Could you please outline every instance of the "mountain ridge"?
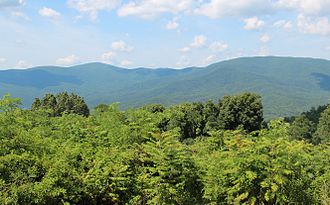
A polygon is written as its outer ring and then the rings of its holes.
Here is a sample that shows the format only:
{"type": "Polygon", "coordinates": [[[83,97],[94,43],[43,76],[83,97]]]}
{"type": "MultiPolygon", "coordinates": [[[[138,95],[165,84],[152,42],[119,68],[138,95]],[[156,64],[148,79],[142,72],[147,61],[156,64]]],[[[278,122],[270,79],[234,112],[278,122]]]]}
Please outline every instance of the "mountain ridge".
{"type": "Polygon", "coordinates": [[[91,107],[104,103],[120,102],[123,108],[140,106],[146,103],[161,103],[167,105],[184,102],[213,100],[215,101],[225,95],[246,92],[255,92],[261,94],[265,107],[265,117],[269,118],[292,115],[307,110],[311,107],[327,103],[330,95],[330,61],[316,58],[278,57],[268,56],[270,57],[246,57],[227,60],[201,67],[189,67],[181,69],[165,68],[145,68],[141,67],[129,69],[96,62],[68,67],[48,66],[40,66],[23,70],[0,70],[0,94],[10,93],[16,97],[22,97],[24,106],[28,107],[35,97],[40,97],[46,93],[63,91],[74,92],[84,97],[91,107]],[[38,75],[32,73],[37,71],[43,73],[38,75]],[[18,78],[15,73],[19,73],[18,78]]]}

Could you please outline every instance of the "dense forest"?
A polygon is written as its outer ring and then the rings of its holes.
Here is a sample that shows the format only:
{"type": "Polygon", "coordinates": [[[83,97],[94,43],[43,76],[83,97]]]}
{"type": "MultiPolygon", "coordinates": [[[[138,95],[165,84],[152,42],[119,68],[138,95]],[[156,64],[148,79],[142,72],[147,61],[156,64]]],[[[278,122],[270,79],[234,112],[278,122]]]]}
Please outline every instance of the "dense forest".
{"type": "Polygon", "coordinates": [[[224,97],[217,102],[209,102],[183,103],[168,107],[157,104],[149,104],[139,108],[124,110],[120,110],[118,104],[101,104],[90,111],[82,97],[64,92],[57,94],[47,94],[41,99],[37,98],[29,109],[20,109],[20,99],[5,95],[0,101],[0,204],[157,204],[199,205],[210,204],[330,204],[330,106],[321,106],[305,112],[298,116],[265,122],[263,118],[263,105],[259,94],[247,93],[224,97]]]}

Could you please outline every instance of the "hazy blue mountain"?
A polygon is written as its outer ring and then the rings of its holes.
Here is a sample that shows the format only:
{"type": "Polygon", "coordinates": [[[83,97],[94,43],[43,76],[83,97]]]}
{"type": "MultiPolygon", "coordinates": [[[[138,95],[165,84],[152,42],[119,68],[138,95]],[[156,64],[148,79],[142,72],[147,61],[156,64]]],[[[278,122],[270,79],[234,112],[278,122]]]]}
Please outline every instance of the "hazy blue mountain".
{"type": "Polygon", "coordinates": [[[247,91],[260,93],[263,97],[266,117],[289,116],[307,110],[311,107],[327,103],[330,96],[330,61],[320,59],[281,57],[251,57],[249,58],[240,58],[221,62],[200,68],[194,67],[177,70],[168,68],[152,69],[144,68],[126,69],[99,63],[92,63],[65,68],[59,67],[37,67],[25,70],[8,70],[0,71],[0,96],[8,92],[14,96],[21,97],[25,106],[29,107],[35,97],[41,97],[44,93],[66,91],[75,92],[84,97],[90,106],[94,106],[100,103],[106,103],[119,102],[123,108],[134,107],[147,103],[161,103],[167,105],[180,102],[195,101],[216,100],[227,94],[233,94],[247,91]]]}

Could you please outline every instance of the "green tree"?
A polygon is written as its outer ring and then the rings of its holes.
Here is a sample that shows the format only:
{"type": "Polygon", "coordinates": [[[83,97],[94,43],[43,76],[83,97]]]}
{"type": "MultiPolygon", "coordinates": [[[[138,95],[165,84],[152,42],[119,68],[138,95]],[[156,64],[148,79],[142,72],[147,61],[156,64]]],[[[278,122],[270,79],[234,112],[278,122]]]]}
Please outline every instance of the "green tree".
{"type": "Polygon", "coordinates": [[[309,151],[313,146],[304,142],[290,142],[285,138],[278,134],[283,132],[281,126],[270,130],[263,130],[259,138],[245,136],[236,131],[226,131],[225,136],[225,146],[221,149],[215,150],[198,159],[199,168],[202,170],[201,175],[204,185],[204,196],[210,204],[286,204],[290,203],[297,204],[314,204],[315,202],[310,190],[314,174],[317,174],[319,170],[314,168],[309,151]]]}
{"type": "Polygon", "coordinates": [[[234,130],[238,128],[242,128],[247,131],[251,132],[260,129],[263,121],[263,108],[261,100],[261,96],[256,94],[250,93],[244,93],[239,95],[231,96],[226,96],[220,101],[219,106],[219,114],[218,119],[220,127],[226,130],[234,130]]]}
{"type": "Polygon", "coordinates": [[[7,94],[3,96],[1,100],[0,98],[0,111],[7,113],[8,112],[12,111],[14,109],[18,108],[21,103],[21,99],[17,98],[13,98],[9,95],[11,94],[7,94]]]}
{"type": "Polygon", "coordinates": [[[217,120],[217,116],[219,115],[219,107],[211,101],[207,101],[204,105],[203,113],[204,119],[205,123],[206,121],[205,130],[203,134],[207,134],[205,133],[212,130],[217,130],[219,127],[217,120]]]}
{"type": "Polygon", "coordinates": [[[180,138],[182,141],[189,138],[195,138],[203,134],[206,124],[206,122],[203,115],[203,104],[201,103],[184,103],[186,104],[181,104],[176,106],[170,107],[172,108],[168,110],[169,116],[169,120],[167,128],[169,130],[176,128],[179,128],[181,134],[180,138]]]}
{"type": "Polygon", "coordinates": [[[144,106],[141,108],[149,111],[153,113],[164,112],[166,108],[162,105],[160,104],[149,104],[144,106]]]}
{"type": "Polygon", "coordinates": [[[108,110],[109,106],[105,104],[101,104],[97,105],[94,109],[95,111],[101,113],[99,112],[103,113],[101,112],[106,112],[108,110]]]}
{"type": "Polygon", "coordinates": [[[330,105],[321,113],[321,117],[320,117],[316,132],[315,133],[313,138],[313,142],[317,144],[320,143],[325,143],[330,141],[330,105]]]}
{"type": "Polygon", "coordinates": [[[289,129],[289,135],[291,139],[304,140],[311,142],[313,133],[314,133],[314,124],[310,121],[309,121],[307,117],[303,115],[296,117],[289,129]]]}
{"type": "Polygon", "coordinates": [[[149,142],[142,145],[142,151],[138,156],[138,160],[142,166],[140,167],[136,177],[138,189],[140,193],[132,199],[135,203],[144,204],[155,204],[159,205],[174,204],[180,205],[183,204],[198,204],[201,200],[201,185],[198,178],[197,170],[191,157],[191,153],[184,145],[180,143],[172,133],[165,133],[161,134],[153,134],[149,142]]]}
{"type": "Polygon", "coordinates": [[[89,116],[89,109],[83,98],[73,93],[69,94],[66,92],[61,92],[63,93],[59,93],[56,95],[50,94],[46,94],[42,99],[36,98],[31,107],[32,110],[45,109],[50,110],[51,117],[52,116],[60,116],[64,113],[78,114],[81,115],[85,116],[89,116]]]}

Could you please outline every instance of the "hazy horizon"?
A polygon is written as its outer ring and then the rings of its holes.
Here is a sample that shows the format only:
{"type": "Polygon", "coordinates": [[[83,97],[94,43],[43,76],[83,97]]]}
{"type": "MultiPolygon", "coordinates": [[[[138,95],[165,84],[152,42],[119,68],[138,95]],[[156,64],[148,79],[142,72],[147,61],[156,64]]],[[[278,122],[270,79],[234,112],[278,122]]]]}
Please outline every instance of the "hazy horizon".
{"type": "Polygon", "coordinates": [[[200,66],[196,65],[192,65],[184,67],[146,67],[148,66],[127,67],[120,65],[115,65],[108,62],[96,61],[86,62],[82,62],[72,65],[55,65],[57,64],[51,65],[36,65],[28,67],[20,68],[15,67],[11,68],[0,68],[0,71],[11,70],[23,70],[37,68],[50,67],[65,68],[69,68],[86,65],[91,64],[102,64],[112,66],[117,68],[126,69],[141,69],[139,68],[148,69],[173,69],[177,70],[191,68],[202,68],[210,66],[210,65],[219,63],[227,61],[238,60],[244,58],[290,58],[303,59],[307,59],[324,60],[329,61],[330,59],[319,58],[315,57],[295,56],[274,56],[270,55],[268,56],[249,56],[235,57],[221,60],[204,65],[200,65],[200,66]]]}

